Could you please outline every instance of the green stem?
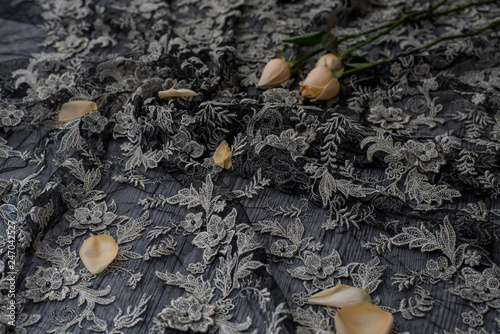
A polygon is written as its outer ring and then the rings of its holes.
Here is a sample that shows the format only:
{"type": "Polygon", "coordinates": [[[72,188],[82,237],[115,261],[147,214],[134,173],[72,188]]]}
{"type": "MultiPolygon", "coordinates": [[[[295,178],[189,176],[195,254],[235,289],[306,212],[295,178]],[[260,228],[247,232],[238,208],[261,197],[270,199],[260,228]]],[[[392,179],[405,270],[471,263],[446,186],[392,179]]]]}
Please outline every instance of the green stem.
{"type": "Polygon", "coordinates": [[[393,24],[392,23],[388,23],[383,25],[364,31],[356,34],[347,35],[339,39],[339,44],[345,41],[350,39],[355,38],[374,32],[378,31],[385,28],[386,28],[393,24]]]}
{"type": "MultiPolygon", "coordinates": [[[[409,18],[404,21],[415,21],[427,19],[433,17],[445,15],[455,12],[468,8],[488,4],[495,2],[499,0],[482,0],[484,1],[475,2],[466,4],[443,11],[439,12],[432,12],[437,8],[445,3],[443,1],[430,9],[408,14],[409,18]],[[427,14],[427,15],[419,16],[422,14],[427,14]]],[[[345,41],[350,39],[355,38],[390,27],[394,23],[388,23],[372,29],[355,34],[345,36],[339,40],[339,44],[345,41]]],[[[400,21],[404,19],[404,16],[400,21]]]]}
{"type": "Polygon", "coordinates": [[[431,13],[428,14],[418,18],[419,19],[425,19],[437,16],[447,15],[447,14],[459,11],[468,8],[475,6],[479,6],[481,5],[493,3],[499,0],[485,0],[483,1],[482,1],[466,4],[444,11],[439,12],[431,13]]]}
{"type": "Polygon", "coordinates": [[[473,32],[455,35],[441,37],[433,41],[413,50],[391,58],[387,58],[377,62],[366,65],[366,66],[353,69],[343,72],[342,76],[350,75],[359,71],[373,67],[386,62],[391,61],[401,56],[405,56],[416,53],[420,51],[431,47],[435,45],[444,41],[449,40],[468,37],[472,37],[477,35],[485,31],[500,25],[500,19],[495,21],[494,21],[486,26],[473,32]]]}
{"type": "Polygon", "coordinates": [[[443,41],[461,38],[470,37],[476,36],[484,31],[495,27],[499,25],[500,25],[500,19],[499,19],[478,30],[468,33],[447,36],[441,37],[431,42],[411,51],[405,54],[412,54],[431,47],[443,41]]]}
{"type": "Polygon", "coordinates": [[[449,0],[443,0],[436,5],[424,11],[421,11],[405,15],[400,19],[391,24],[384,30],[368,39],[363,42],[358,44],[350,49],[342,53],[342,58],[348,55],[354,51],[368,44],[382,36],[386,34],[405,22],[421,14],[425,13],[429,13],[433,11],[448,1],[449,0]]]}
{"type": "Polygon", "coordinates": [[[323,50],[322,48],[310,53],[305,55],[295,60],[293,60],[297,63],[299,63],[312,57],[319,53],[320,53],[325,50],[323,50]]]}
{"type": "MultiPolygon", "coordinates": [[[[408,21],[415,21],[427,19],[432,17],[446,15],[450,13],[456,12],[470,7],[493,3],[499,0],[485,0],[482,1],[466,4],[444,11],[438,12],[427,12],[430,10],[424,10],[417,12],[409,14],[407,15],[414,15],[408,21]],[[419,16],[422,14],[427,14],[428,15],[419,16]]],[[[347,35],[339,39],[339,44],[347,40],[354,38],[360,37],[380,30],[391,26],[394,23],[388,23],[362,32],[355,34],[347,35]]],[[[434,10],[439,6],[435,6],[434,10]]],[[[440,6],[441,4],[437,4],[440,6]]]]}
{"type": "MultiPolygon", "coordinates": [[[[355,34],[345,36],[338,40],[338,44],[350,39],[359,37],[385,28],[389,28],[347,51],[342,54],[344,56],[361,47],[369,43],[394,29],[398,26],[407,21],[416,21],[430,18],[432,17],[445,15],[468,8],[493,3],[499,0],[485,0],[466,4],[440,12],[433,12],[438,8],[447,2],[447,0],[443,0],[429,9],[428,9],[408,14],[396,22],[389,23],[355,34]],[[428,14],[426,15],[420,16],[423,14],[428,14]]],[[[293,67],[297,64],[312,57],[317,54],[322,52],[324,49],[320,49],[294,60],[289,61],[289,65],[293,67]]]]}
{"type": "Polygon", "coordinates": [[[381,64],[392,60],[395,58],[387,58],[385,59],[384,59],[375,63],[371,63],[365,66],[349,70],[343,72],[342,77],[349,75],[350,75],[359,71],[367,69],[381,64]]]}

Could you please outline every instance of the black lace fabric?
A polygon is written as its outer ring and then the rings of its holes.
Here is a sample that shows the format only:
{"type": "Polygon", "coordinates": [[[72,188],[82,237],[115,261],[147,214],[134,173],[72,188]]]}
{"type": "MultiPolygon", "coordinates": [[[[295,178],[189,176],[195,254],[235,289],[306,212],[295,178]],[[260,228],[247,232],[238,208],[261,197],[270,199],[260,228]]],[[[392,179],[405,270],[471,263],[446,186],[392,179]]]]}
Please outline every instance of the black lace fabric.
{"type": "MultiPolygon", "coordinates": [[[[282,49],[290,60],[311,51],[282,43],[282,39],[324,29],[338,36],[360,33],[436,3],[416,0],[337,0],[333,1],[201,0],[162,1],[158,0],[32,0],[0,4],[0,329],[6,333],[109,333],[334,333],[335,308],[307,304],[308,296],[342,283],[367,290],[374,304],[395,315],[394,333],[497,333],[500,325],[500,150],[500,39],[498,27],[469,38],[450,40],[417,54],[407,52],[439,37],[476,31],[500,17],[498,1],[404,25],[355,53],[372,61],[394,56],[392,61],[341,80],[346,89],[331,101],[314,103],[300,97],[298,77],[266,92],[255,87],[264,65],[282,49]],[[118,242],[118,256],[103,273],[93,275],[83,266],[78,253],[85,238],[108,233],[118,242]],[[73,100],[95,101],[99,109],[67,123],[57,121],[60,105],[73,100]],[[216,167],[212,155],[224,139],[233,151],[231,169],[216,167]],[[158,99],[158,90],[191,89],[199,94],[194,98],[158,99]]],[[[444,3],[442,11],[468,2],[462,0],[444,3]]],[[[344,49],[363,41],[365,36],[345,42],[344,49]]],[[[316,57],[304,65],[305,73],[314,66],[316,57]]]]}

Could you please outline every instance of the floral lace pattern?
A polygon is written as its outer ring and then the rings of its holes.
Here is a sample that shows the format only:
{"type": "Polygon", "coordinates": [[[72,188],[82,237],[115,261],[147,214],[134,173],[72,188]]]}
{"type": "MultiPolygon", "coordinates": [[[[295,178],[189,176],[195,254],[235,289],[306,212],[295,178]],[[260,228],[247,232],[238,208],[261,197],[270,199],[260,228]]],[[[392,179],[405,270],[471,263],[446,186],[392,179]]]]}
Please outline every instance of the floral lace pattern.
{"type": "Polygon", "coordinates": [[[13,17],[0,17],[1,22],[15,25],[27,22],[38,30],[43,41],[17,61],[3,61],[0,76],[0,329],[10,333],[175,333],[333,333],[335,309],[306,304],[309,296],[341,283],[365,289],[377,305],[395,315],[394,333],[414,332],[417,327],[421,333],[494,333],[500,326],[500,271],[497,252],[500,235],[500,167],[500,72],[498,31],[445,43],[422,54],[400,55],[443,33],[466,33],[500,17],[500,5],[493,3],[403,26],[358,53],[371,61],[401,54],[394,60],[344,81],[346,91],[333,101],[311,103],[300,97],[295,78],[265,92],[254,88],[265,63],[276,56],[277,48],[292,56],[303,51],[282,43],[283,38],[328,28],[337,36],[359,33],[430,5],[422,1],[278,1],[250,0],[207,1],[116,0],[36,0],[25,4],[15,0],[8,8],[13,17]],[[118,256],[105,271],[95,276],[86,270],[77,254],[82,242],[91,235],[109,233],[118,242],[118,256]],[[93,100],[99,109],[65,124],[59,123],[57,112],[63,103],[73,100],[93,100]],[[5,317],[10,283],[8,272],[16,272],[16,328],[11,327],[5,317]],[[228,171],[216,166],[211,156],[224,139],[232,148],[232,167],[228,171]],[[156,92],[173,88],[195,90],[198,97],[160,100],[156,92]],[[8,256],[7,229],[13,226],[16,238],[15,262],[8,256]]]}

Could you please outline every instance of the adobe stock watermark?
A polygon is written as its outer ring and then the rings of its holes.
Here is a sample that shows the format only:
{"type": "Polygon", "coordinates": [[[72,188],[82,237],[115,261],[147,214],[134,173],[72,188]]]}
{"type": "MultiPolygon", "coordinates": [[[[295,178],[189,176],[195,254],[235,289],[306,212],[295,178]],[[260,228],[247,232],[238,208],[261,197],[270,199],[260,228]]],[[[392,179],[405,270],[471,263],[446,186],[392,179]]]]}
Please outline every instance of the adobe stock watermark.
{"type": "Polygon", "coordinates": [[[16,316],[16,278],[17,274],[16,267],[16,228],[15,221],[6,220],[7,226],[6,237],[7,235],[7,269],[8,267],[6,280],[8,283],[8,287],[7,298],[8,302],[7,307],[7,311],[5,315],[8,321],[7,325],[15,328],[16,316]]]}

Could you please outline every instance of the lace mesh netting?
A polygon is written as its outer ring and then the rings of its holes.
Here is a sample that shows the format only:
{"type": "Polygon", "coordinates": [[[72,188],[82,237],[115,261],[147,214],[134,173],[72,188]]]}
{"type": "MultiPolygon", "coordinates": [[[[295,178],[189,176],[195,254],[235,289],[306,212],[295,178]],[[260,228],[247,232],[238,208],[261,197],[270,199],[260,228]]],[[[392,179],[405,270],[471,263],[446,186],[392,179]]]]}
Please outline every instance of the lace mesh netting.
{"type": "MultiPolygon", "coordinates": [[[[333,308],[307,305],[308,296],[340,283],[367,289],[375,303],[396,316],[394,332],[493,333],[500,323],[499,215],[500,81],[498,28],[471,38],[449,41],[429,50],[411,55],[403,53],[438,37],[477,30],[500,16],[500,7],[494,3],[405,25],[356,52],[370,61],[392,56],[392,61],[344,79],[345,90],[333,101],[314,103],[300,97],[298,77],[266,92],[254,88],[264,65],[282,48],[289,59],[308,52],[281,41],[302,33],[326,29],[339,36],[357,33],[397,19],[404,13],[429,7],[425,1],[106,1],[60,0],[4,3],[1,17],[0,78],[0,202],[2,269],[3,330],[14,331],[7,318],[9,271],[16,272],[17,331],[22,333],[106,331],[110,333],[187,332],[327,333],[333,331],[333,308]],[[88,236],[109,233],[119,242],[119,257],[104,274],[91,275],[78,260],[78,248],[88,236]],[[61,105],[71,100],[93,100],[99,109],[65,125],[56,120],[61,105]],[[223,139],[233,148],[232,169],[222,170],[214,165],[212,155],[223,139]],[[197,98],[160,100],[156,92],[171,88],[187,88],[198,92],[197,98]],[[16,270],[8,267],[7,224],[16,224],[16,270]]],[[[444,5],[444,10],[467,2],[457,1],[444,5]]],[[[363,37],[347,42],[345,49],[362,41],[363,37]]],[[[315,58],[305,65],[305,74],[315,64],[315,58]]]]}

